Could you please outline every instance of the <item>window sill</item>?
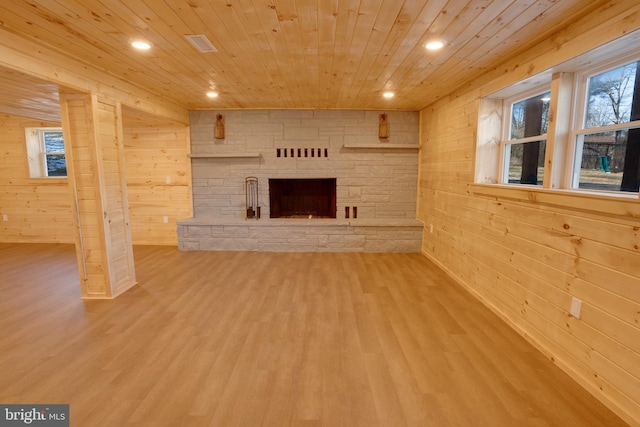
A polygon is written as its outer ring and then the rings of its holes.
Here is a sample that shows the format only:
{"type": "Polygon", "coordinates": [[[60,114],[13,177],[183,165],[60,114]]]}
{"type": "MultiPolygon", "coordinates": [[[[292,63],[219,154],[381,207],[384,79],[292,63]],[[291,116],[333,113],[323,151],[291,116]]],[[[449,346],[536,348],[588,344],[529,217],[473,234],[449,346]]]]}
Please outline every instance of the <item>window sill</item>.
{"type": "Polygon", "coordinates": [[[511,185],[495,184],[470,184],[469,188],[470,194],[492,198],[496,200],[506,200],[558,207],[579,211],[622,217],[640,219],[640,197],[638,193],[629,193],[625,194],[592,192],[581,190],[551,189],[529,186],[515,187],[511,185]]]}

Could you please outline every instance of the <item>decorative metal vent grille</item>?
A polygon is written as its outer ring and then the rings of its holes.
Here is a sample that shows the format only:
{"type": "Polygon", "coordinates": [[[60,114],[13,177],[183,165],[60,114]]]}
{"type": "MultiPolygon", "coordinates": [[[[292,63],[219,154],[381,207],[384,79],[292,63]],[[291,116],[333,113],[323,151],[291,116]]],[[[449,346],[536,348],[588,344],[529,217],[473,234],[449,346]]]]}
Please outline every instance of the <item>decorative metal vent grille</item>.
{"type": "Polygon", "coordinates": [[[281,158],[281,157],[302,158],[322,158],[320,157],[328,158],[328,148],[276,148],[276,157],[281,158]]]}
{"type": "Polygon", "coordinates": [[[213,44],[209,41],[205,35],[186,35],[185,37],[190,41],[195,48],[204,53],[208,53],[217,52],[217,50],[213,44]]]}

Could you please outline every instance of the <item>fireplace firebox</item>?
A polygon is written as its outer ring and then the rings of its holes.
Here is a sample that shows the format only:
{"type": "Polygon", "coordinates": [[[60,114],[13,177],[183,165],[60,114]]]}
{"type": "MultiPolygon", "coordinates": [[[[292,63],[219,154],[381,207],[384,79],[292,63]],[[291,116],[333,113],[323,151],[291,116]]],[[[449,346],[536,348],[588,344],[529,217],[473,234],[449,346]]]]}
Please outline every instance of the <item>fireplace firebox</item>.
{"type": "Polygon", "coordinates": [[[315,178],[285,179],[280,178],[276,179],[269,179],[270,218],[336,218],[336,178],[315,178]]]}

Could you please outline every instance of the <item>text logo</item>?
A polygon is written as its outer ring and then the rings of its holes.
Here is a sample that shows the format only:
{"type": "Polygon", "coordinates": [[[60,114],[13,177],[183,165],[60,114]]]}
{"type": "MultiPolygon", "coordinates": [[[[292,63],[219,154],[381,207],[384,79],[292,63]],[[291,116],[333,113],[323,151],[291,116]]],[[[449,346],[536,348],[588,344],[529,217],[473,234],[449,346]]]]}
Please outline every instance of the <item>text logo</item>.
{"type": "Polygon", "coordinates": [[[0,404],[0,427],[32,426],[41,427],[69,427],[69,404],[53,404],[49,405],[35,404],[0,404]]]}

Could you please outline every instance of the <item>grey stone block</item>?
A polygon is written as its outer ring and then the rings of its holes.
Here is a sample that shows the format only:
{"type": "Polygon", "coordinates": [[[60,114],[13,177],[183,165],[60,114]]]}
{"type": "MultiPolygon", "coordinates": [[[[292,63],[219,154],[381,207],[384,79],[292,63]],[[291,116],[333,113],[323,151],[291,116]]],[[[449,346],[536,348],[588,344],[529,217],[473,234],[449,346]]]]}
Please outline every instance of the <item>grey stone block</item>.
{"type": "Polygon", "coordinates": [[[211,237],[211,226],[199,225],[188,225],[187,228],[187,236],[185,237],[191,238],[211,237]]]}

